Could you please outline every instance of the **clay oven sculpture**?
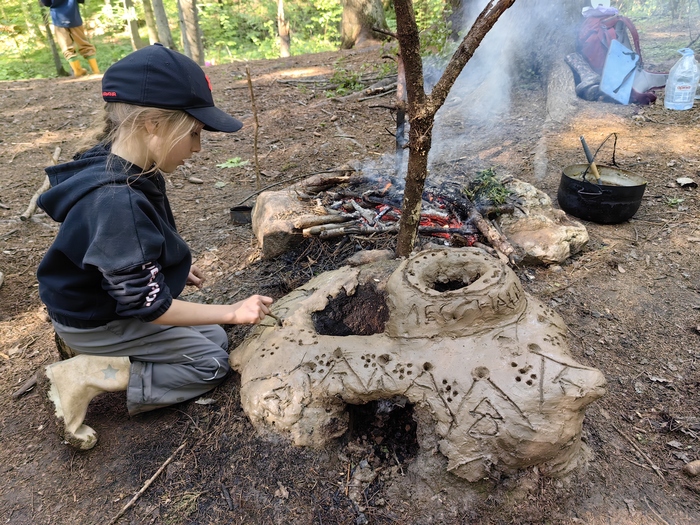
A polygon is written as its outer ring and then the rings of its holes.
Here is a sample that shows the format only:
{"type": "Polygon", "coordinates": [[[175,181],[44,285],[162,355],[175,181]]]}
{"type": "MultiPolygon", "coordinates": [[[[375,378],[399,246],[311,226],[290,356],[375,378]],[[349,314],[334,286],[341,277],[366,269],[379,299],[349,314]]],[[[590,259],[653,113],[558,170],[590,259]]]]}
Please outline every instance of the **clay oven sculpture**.
{"type": "Polygon", "coordinates": [[[578,364],[568,353],[565,324],[556,313],[525,292],[513,270],[476,248],[426,250],[403,261],[391,260],[323,273],[273,305],[284,325],[258,325],[246,341],[231,353],[230,363],[241,375],[241,400],[245,411],[261,435],[287,436],[297,445],[319,446],[345,433],[348,423],[346,406],[401,396],[413,404],[421,453],[438,452],[446,457],[446,470],[474,482],[493,471],[508,472],[534,465],[550,475],[561,475],[575,467],[583,450],[580,438],[585,407],[605,393],[605,380],[600,371],[578,364]]]}

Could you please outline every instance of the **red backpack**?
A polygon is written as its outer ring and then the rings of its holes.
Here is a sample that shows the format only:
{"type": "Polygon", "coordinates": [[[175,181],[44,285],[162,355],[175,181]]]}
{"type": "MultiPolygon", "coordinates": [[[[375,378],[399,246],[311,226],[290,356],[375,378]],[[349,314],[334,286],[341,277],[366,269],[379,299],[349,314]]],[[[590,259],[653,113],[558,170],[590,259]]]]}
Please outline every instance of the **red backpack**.
{"type": "Polygon", "coordinates": [[[634,45],[634,50],[639,56],[641,68],[641,52],[638,33],[634,25],[630,19],[621,15],[597,17],[593,16],[584,18],[578,34],[577,47],[579,52],[588,62],[594,71],[601,75],[611,41],[615,39],[627,47],[631,47],[625,28],[630,32],[634,45]]]}

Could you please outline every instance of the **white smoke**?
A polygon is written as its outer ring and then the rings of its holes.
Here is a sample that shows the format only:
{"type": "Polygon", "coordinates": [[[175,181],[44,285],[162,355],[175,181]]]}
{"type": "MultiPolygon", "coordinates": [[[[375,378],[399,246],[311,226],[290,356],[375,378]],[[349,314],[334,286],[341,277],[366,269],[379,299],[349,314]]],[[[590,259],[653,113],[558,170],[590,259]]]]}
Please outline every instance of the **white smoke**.
{"type": "MultiPolygon", "coordinates": [[[[549,0],[516,0],[513,6],[504,13],[485,37],[453,86],[445,103],[436,116],[430,160],[445,160],[446,146],[454,152],[456,135],[461,127],[468,126],[470,122],[492,121],[495,125],[510,114],[511,104],[511,95],[517,72],[514,66],[518,60],[528,60],[529,55],[550,56],[563,60],[564,52],[555,48],[560,45],[554,38],[548,43],[553,49],[541,49],[544,35],[558,35],[569,33],[572,46],[576,37],[575,27],[565,27],[565,2],[553,2],[549,0]]],[[[460,43],[479,14],[487,4],[489,0],[480,0],[472,3],[457,19],[462,25],[458,30],[460,43]]],[[[430,91],[441,75],[449,59],[430,58],[424,60],[424,75],[426,83],[426,91],[430,91]]]]}

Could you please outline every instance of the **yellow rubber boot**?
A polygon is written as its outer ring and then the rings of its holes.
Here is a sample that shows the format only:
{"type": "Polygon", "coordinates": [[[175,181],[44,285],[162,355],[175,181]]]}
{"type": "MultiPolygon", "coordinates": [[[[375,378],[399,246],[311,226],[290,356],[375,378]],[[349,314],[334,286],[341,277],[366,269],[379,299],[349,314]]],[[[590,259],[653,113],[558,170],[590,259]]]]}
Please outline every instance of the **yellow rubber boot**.
{"type": "Polygon", "coordinates": [[[100,71],[97,62],[98,61],[94,58],[88,58],[88,62],[91,69],[92,74],[100,74],[100,71]]]}
{"type": "Polygon", "coordinates": [[[84,69],[78,60],[77,60],[69,62],[69,63],[73,71],[75,77],[80,77],[86,75],[87,75],[87,70],[84,69]]]}
{"type": "Polygon", "coordinates": [[[42,390],[47,401],[47,405],[54,412],[57,419],[59,435],[70,445],[81,450],[88,450],[96,445],[98,437],[96,431],[83,423],[90,401],[97,395],[104,392],[113,392],[127,390],[131,363],[128,357],[106,357],[81,354],[75,357],[46,366],[40,376],[42,390]]]}

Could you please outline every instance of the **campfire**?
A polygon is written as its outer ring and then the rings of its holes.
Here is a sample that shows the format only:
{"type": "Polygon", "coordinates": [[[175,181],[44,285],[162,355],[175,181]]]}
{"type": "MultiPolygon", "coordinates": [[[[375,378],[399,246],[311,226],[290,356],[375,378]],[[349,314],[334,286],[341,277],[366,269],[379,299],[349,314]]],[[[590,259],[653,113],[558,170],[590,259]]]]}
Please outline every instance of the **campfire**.
{"type": "MultiPolygon", "coordinates": [[[[350,172],[313,177],[287,190],[289,196],[297,201],[296,206],[281,205],[279,201],[267,202],[264,194],[259,197],[253,217],[253,229],[267,229],[261,224],[267,220],[290,217],[293,233],[304,238],[335,239],[351,236],[372,236],[398,233],[402,211],[403,180],[387,173],[374,176],[360,175],[350,172]]],[[[517,196],[510,195],[503,182],[496,180],[491,171],[485,172],[467,187],[452,181],[445,181],[428,185],[424,191],[418,235],[439,238],[442,245],[457,247],[477,246],[506,261],[515,262],[515,251],[504,235],[492,224],[491,219],[500,215],[512,213],[519,204],[517,196]],[[495,203],[485,190],[484,180],[499,187],[502,198],[495,203]]]]}
{"type": "MultiPolygon", "coordinates": [[[[387,176],[378,178],[360,177],[351,177],[341,186],[330,189],[309,197],[317,200],[329,213],[333,222],[304,229],[302,234],[306,237],[316,236],[326,239],[349,234],[357,234],[366,235],[374,233],[394,232],[398,231],[403,195],[403,186],[392,177],[387,176]]],[[[426,192],[421,214],[419,234],[440,237],[449,241],[453,245],[471,246],[478,240],[476,227],[458,211],[463,207],[460,202],[466,198],[458,194],[459,188],[447,188],[443,191],[435,190],[426,192]]]]}

